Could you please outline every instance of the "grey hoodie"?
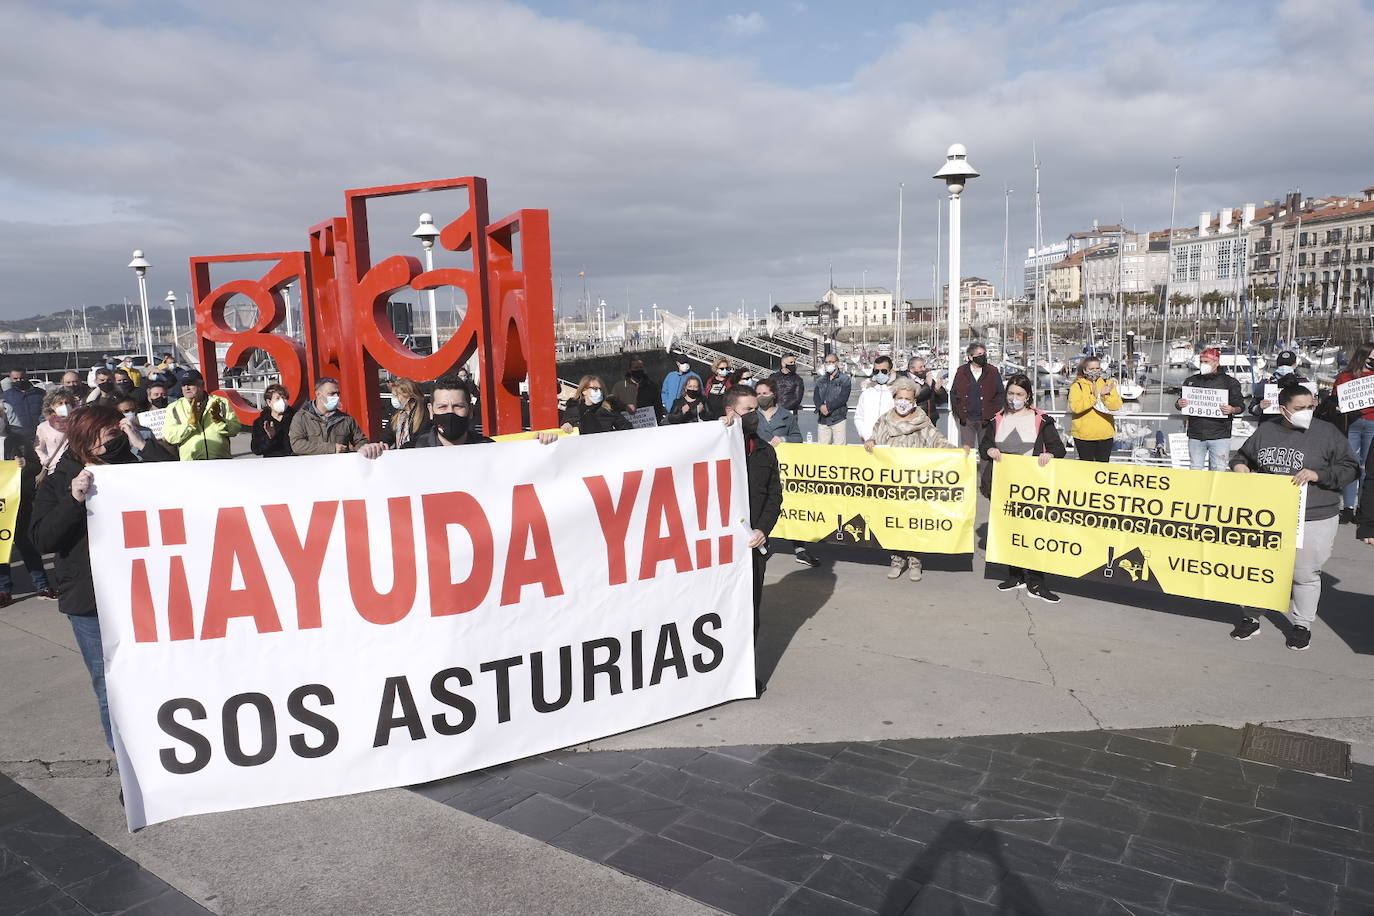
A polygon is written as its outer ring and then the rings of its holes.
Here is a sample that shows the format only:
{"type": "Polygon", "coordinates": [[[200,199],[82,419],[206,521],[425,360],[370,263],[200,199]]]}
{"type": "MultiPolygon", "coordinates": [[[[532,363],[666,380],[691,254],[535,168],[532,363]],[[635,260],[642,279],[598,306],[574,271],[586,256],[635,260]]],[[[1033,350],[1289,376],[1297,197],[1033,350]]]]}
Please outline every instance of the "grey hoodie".
{"type": "Polygon", "coordinates": [[[1262,424],[1230,459],[1231,469],[1243,463],[1255,472],[1293,476],[1301,469],[1310,469],[1319,475],[1307,494],[1306,521],[1316,521],[1330,518],[1340,513],[1342,488],[1358,477],[1359,467],[1349,445],[1348,438],[1328,422],[1314,418],[1308,430],[1297,429],[1282,419],[1262,424]]]}

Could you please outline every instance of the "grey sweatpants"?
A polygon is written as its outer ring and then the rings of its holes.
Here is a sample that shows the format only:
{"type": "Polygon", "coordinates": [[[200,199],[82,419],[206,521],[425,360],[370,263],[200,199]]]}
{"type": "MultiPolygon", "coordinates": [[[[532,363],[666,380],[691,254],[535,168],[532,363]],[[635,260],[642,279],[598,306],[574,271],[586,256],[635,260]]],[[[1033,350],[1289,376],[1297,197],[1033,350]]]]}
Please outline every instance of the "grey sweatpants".
{"type": "Polygon", "coordinates": [[[1290,617],[1293,624],[1309,628],[1316,618],[1321,592],[1320,571],[1332,554],[1339,525],[1339,516],[1305,523],[1304,546],[1296,551],[1290,607],[1290,617]]]}

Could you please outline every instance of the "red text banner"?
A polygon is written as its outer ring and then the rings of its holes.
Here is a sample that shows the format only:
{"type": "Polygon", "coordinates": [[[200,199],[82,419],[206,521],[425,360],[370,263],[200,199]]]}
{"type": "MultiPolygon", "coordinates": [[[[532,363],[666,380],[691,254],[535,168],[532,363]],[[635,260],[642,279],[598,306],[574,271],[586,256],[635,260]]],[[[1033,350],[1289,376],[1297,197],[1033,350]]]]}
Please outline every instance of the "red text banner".
{"type": "Polygon", "coordinates": [[[583,742],[755,694],[747,503],[741,434],[714,423],[589,437],[389,452],[373,462],[356,455],[162,465],[155,470],[134,466],[99,467],[88,519],[112,722],[130,829],[184,815],[310,799],[423,782],[583,742]]]}

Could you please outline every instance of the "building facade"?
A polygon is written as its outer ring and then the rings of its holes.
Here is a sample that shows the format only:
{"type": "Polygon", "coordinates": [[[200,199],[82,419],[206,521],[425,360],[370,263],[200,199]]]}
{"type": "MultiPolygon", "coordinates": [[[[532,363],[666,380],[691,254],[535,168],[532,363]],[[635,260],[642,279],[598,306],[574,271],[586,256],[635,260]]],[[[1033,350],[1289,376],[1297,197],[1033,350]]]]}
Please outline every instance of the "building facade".
{"type": "Polygon", "coordinates": [[[893,323],[893,298],[891,292],[881,287],[855,288],[832,288],[821,298],[834,306],[838,326],[889,325],[893,323]]]}
{"type": "Polygon", "coordinates": [[[1339,197],[1300,201],[1292,197],[1274,209],[1272,217],[1252,226],[1249,285],[1252,297],[1265,309],[1280,310],[1294,306],[1311,311],[1367,309],[1374,294],[1374,187],[1364,189],[1361,197],[1339,197]]]}
{"type": "Polygon", "coordinates": [[[1123,229],[1120,225],[1100,226],[1095,221],[1091,230],[1069,234],[1063,242],[1050,243],[1039,249],[1029,248],[1023,264],[1023,287],[1027,300],[1032,303],[1036,302],[1037,286],[1043,274],[1047,274],[1050,267],[1062,261],[1069,256],[1116,238],[1123,229]]]}

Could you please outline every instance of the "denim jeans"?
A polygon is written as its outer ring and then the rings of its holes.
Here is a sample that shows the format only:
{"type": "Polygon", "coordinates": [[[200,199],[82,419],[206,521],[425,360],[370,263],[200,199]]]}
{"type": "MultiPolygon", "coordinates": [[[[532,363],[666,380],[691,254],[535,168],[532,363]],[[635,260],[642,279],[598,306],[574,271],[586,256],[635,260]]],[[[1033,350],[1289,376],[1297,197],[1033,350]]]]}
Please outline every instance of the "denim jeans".
{"type": "Polygon", "coordinates": [[[98,617],[67,615],[86,666],[90,675],[92,684],[98,703],[101,722],[107,744],[113,751],[113,744],[105,681],[103,648],[98,617]]]}
{"type": "Polygon", "coordinates": [[[1188,443],[1189,449],[1190,467],[1195,470],[1208,470],[1210,465],[1210,470],[1228,470],[1227,464],[1230,454],[1230,439],[1202,440],[1189,438],[1188,443]]]}
{"type": "Polygon", "coordinates": [[[1362,417],[1350,423],[1348,430],[1349,443],[1360,467],[1360,477],[1346,486],[1343,491],[1343,508],[1355,508],[1358,504],[1359,492],[1363,478],[1367,456],[1372,443],[1374,443],[1374,420],[1362,417]]]}
{"type": "MultiPolygon", "coordinates": [[[[42,591],[48,588],[49,583],[41,554],[35,548],[27,535],[27,526],[21,522],[16,525],[14,538],[11,548],[11,559],[17,551],[25,566],[35,590],[42,591]]],[[[13,585],[9,563],[2,563],[0,567],[0,593],[10,593],[13,585]]]]}

